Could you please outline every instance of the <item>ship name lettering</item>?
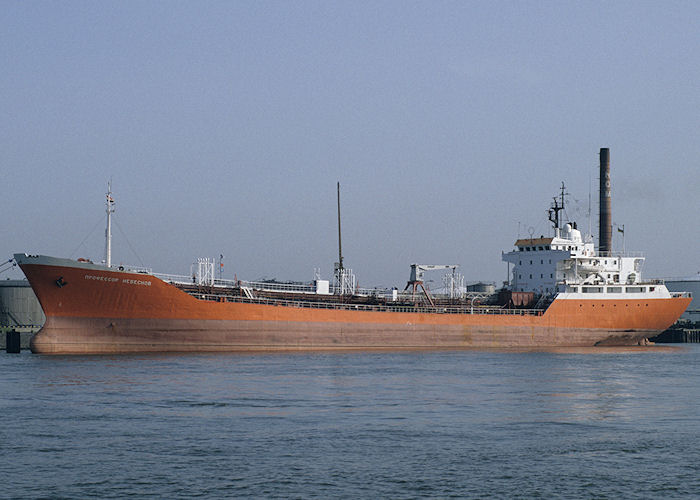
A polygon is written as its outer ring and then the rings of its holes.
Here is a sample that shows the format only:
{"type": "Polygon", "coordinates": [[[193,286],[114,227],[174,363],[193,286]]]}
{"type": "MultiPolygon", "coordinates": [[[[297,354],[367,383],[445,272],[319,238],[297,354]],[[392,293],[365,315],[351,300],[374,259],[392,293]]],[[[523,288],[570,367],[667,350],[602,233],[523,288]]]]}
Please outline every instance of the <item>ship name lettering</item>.
{"type": "Polygon", "coordinates": [[[123,278],[122,283],[127,284],[150,286],[151,286],[152,282],[150,281],[139,280],[129,279],[124,279],[123,278]]]}
{"type": "Polygon", "coordinates": [[[89,280],[101,281],[108,282],[115,282],[119,281],[119,278],[109,277],[109,276],[87,275],[88,274],[84,275],[84,279],[89,280]]]}

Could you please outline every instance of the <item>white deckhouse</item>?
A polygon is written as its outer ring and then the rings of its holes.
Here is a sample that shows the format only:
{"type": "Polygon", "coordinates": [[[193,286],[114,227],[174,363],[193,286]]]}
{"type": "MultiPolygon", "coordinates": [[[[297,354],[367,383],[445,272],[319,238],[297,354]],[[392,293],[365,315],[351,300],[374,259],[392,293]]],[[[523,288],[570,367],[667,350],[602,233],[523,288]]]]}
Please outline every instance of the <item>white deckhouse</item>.
{"type": "Polygon", "coordinates": [[[515,292],[533,292],[539,295],[550,296],[557,294],[562,298],[584,297],[605,299],[622,298],[658,298],[671,296],[662,282],[657,280],[643,281],[641,274],[644,258],[641,254],[636,254],[607,251],[596,251],[591,234],[583,238],[574,221],[561,225],[559,214],[564,208],[565,189],[562,182],[560,199],[555,199],[549,211],[549,219],[553,223],[554,237],[546,237],[519,239],[515,242],[515,250],[502,254],[502,260],[512,265],[509,288],[515,292]]]}

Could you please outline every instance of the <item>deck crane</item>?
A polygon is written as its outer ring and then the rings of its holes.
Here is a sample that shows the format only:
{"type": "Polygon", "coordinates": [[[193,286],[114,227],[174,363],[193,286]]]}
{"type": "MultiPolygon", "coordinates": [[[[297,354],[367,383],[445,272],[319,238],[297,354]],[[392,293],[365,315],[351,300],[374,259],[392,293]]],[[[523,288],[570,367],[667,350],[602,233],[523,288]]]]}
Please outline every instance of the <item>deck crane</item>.
{"type": "Polygon", "coordinates": [[[412,295],[414,302],[415,300],[416,288],[420,287],[431,306],[435,306],[435,303],[425,287],[423,278],[426,271],[445,269],[450,269],[454,272],[459,265],[440,265],[418,264],[411,264],[411,271],[410,278],[404,290],[405,291],[410,287],[412,287],[412,295]]]}

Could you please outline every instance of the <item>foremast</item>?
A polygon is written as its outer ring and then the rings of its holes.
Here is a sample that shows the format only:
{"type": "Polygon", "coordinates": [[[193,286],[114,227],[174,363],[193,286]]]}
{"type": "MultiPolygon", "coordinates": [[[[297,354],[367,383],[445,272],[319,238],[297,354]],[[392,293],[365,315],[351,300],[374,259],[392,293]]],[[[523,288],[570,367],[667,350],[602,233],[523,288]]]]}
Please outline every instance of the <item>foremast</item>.
{"type": "Polygon", "coordinates": [[[115,203],[112,196],[111,185],[111,178],[108,184],[108,190],[106,194],[106,199],[105,203],[106,207],[107,218],[105,234],[105,257],[104,261],[107,268],[111,267],[111,242],[112,238],[111,219],[111,215],[115,211],[114,207],[115,203]]]}

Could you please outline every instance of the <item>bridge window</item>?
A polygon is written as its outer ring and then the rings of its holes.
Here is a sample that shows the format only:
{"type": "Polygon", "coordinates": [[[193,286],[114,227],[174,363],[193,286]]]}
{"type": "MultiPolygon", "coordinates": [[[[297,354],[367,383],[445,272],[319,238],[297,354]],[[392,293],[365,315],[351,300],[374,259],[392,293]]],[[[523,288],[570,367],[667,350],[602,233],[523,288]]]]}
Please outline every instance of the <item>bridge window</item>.
{"type": "Polygon", "coordinates": [[[622,292],[622,288],[620,287],[608,287],[607,292],[610,293],[620,293],[622,292]]]}
{"type": "Polygon", "coordinates": [[[626,292],[629,293],[644,293],[646,290],[646,288],[644,287],[626,287],[626,292]]]}
{"type": "Polygon", "coordinates": [[[601,293],[603,292],[603,288],[601,287],[582,287],[582,293],[601,293]]]}

